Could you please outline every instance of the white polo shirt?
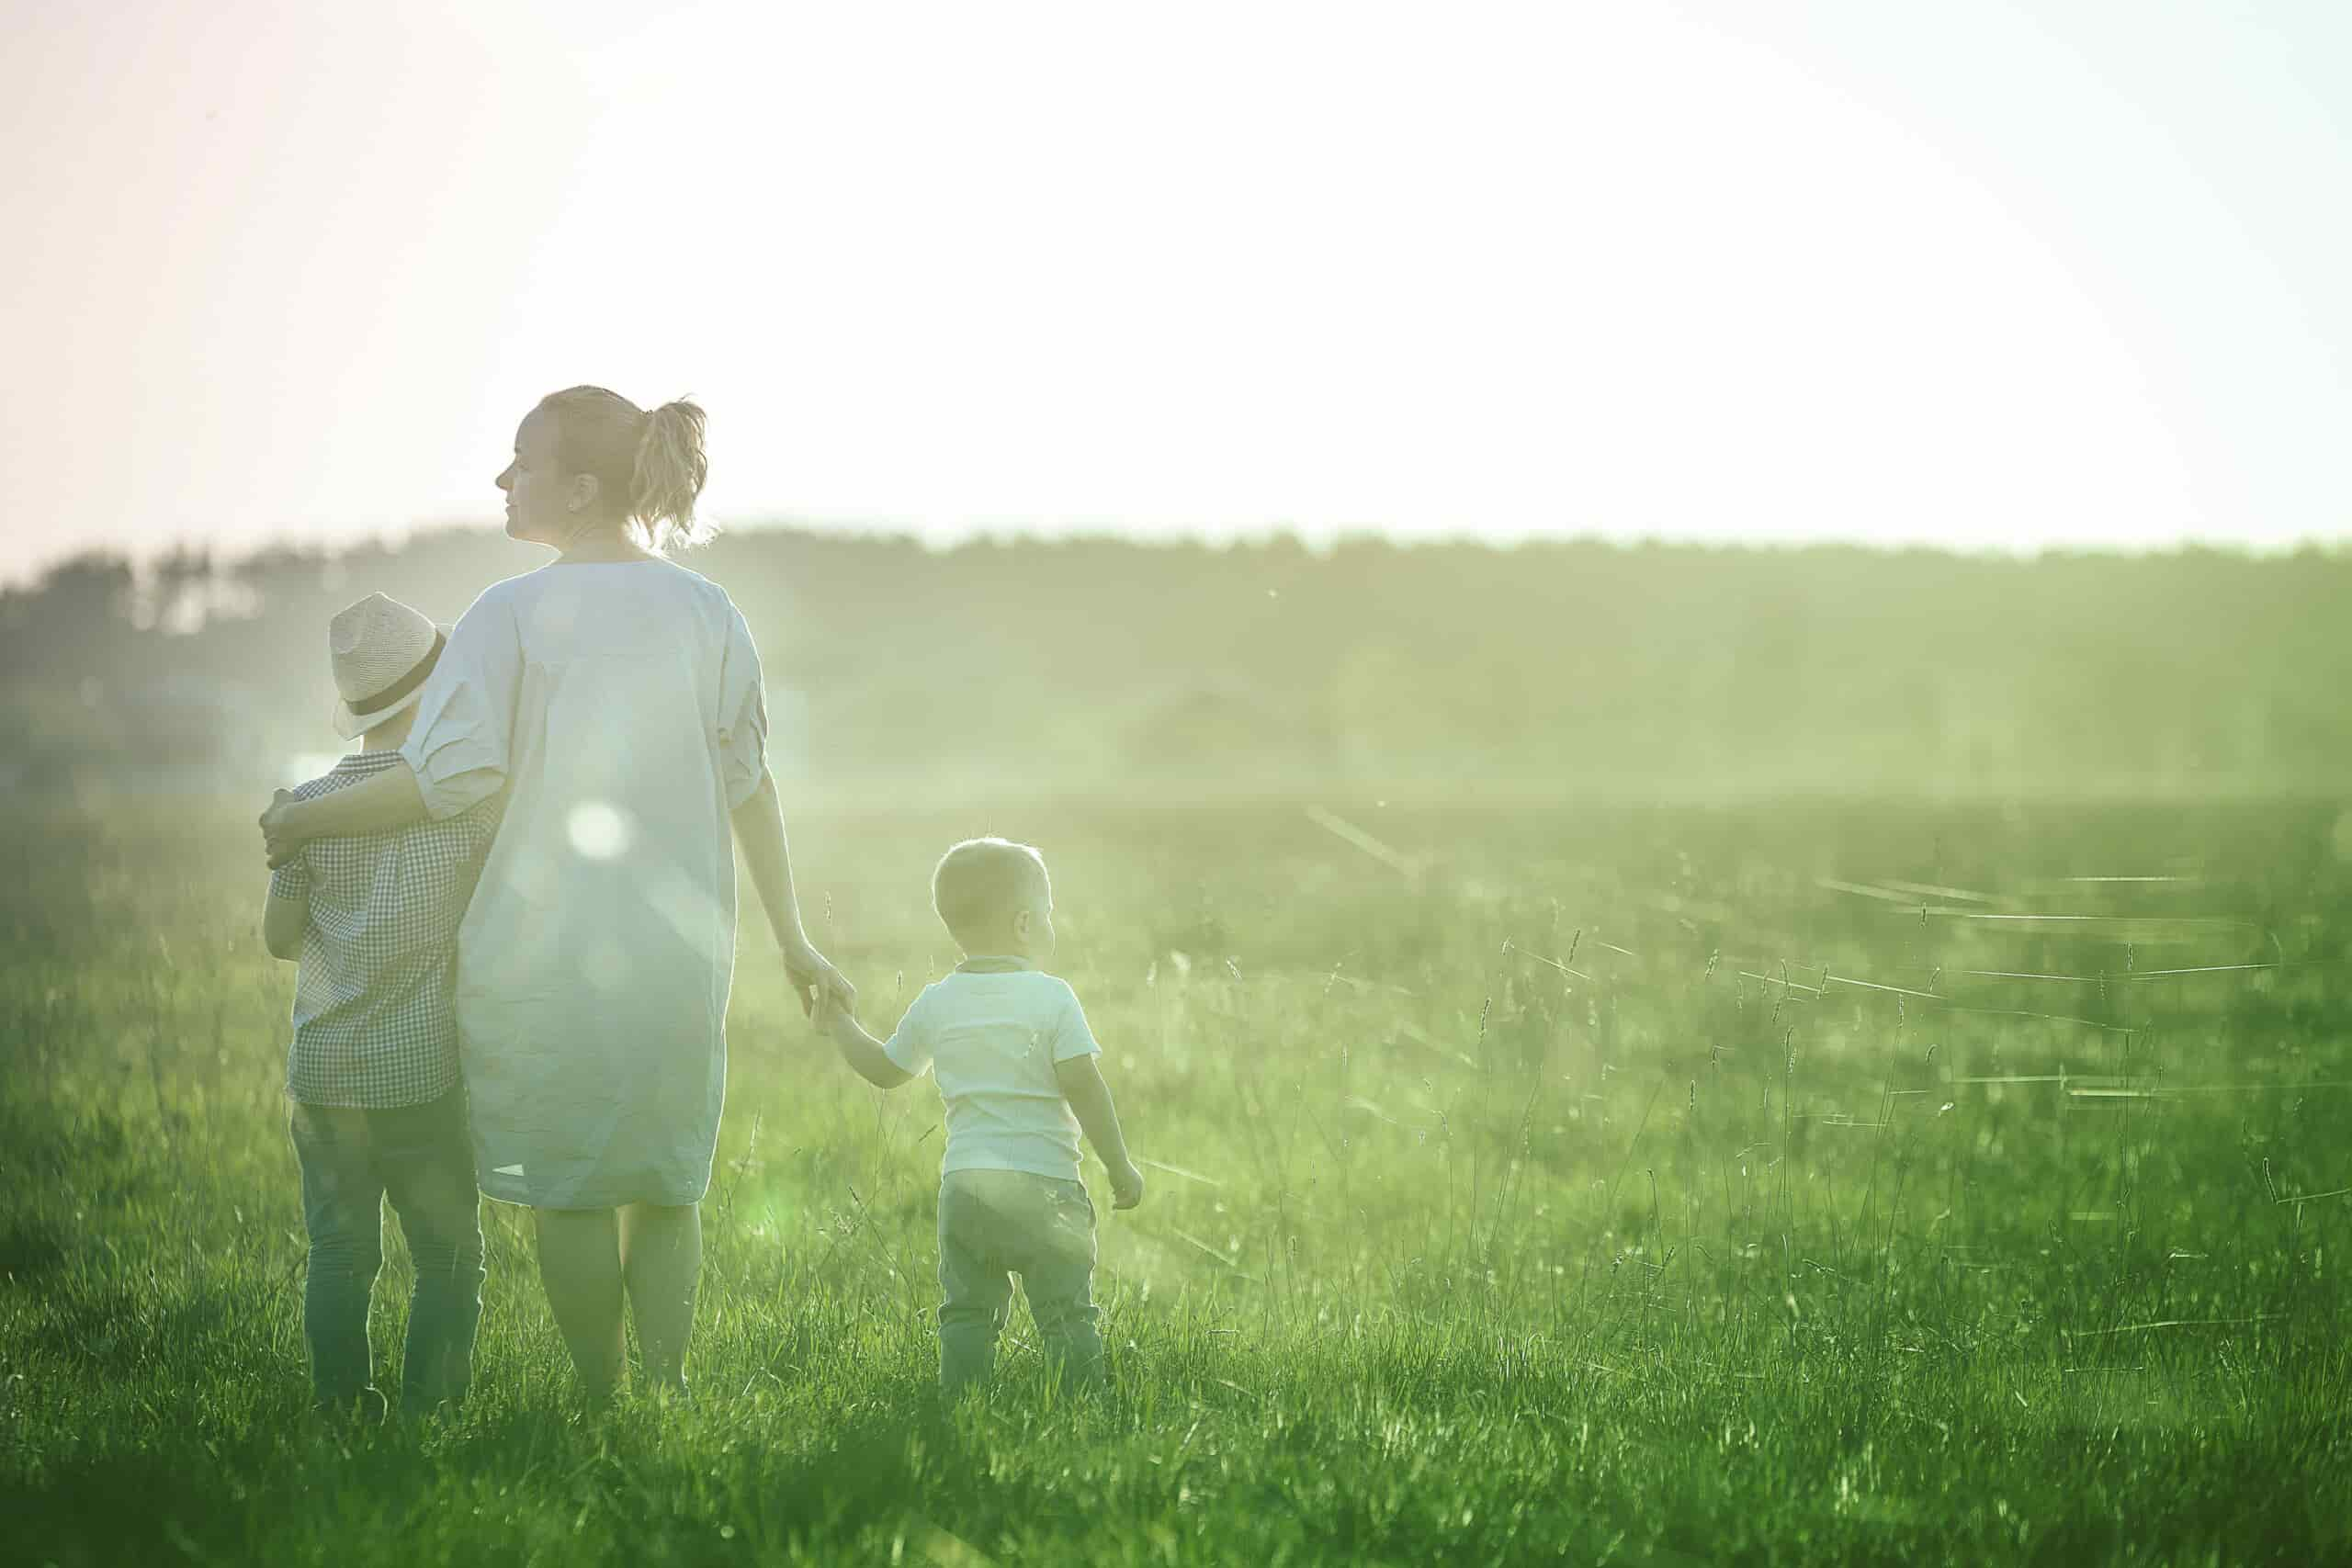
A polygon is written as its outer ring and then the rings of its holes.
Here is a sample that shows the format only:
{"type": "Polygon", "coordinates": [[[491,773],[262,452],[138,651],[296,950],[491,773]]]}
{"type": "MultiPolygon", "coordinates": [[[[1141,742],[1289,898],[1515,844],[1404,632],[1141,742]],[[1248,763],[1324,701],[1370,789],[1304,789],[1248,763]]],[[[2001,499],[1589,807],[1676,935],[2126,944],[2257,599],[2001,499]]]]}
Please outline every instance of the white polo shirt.
{"type": "Polygon", "coordinates": [[[1066,1179],[1079,1179],[1080,1126],[1064,1099],[1054,1070],[1056,1064],[1101,1052],[1069,985],[1012,956],[976,955],[919,994],[885,1045],[889,1060],[910,1075],[932,1069],[944,1102],[947,1134],[941,1172],[1000,1168],[1066,1179]]]}

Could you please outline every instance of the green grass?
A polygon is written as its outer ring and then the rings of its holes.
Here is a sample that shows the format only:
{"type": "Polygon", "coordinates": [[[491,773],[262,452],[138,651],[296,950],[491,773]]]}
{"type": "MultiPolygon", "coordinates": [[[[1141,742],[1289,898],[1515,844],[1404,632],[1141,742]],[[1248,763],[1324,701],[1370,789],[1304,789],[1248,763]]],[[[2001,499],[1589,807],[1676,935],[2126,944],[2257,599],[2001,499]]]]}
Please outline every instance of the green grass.
{"type": "MultiPolygon", "coordinates": [[[[929,1406],[936,1095],[865,1089],[804,1028],[752,926],[738,975],[729,1110],[710,1200],[692,1408],[578,1412],[517,1213],[486,1209],[492,1272],[473,1401],[452,1425],[331,1439],[310,1427],[298,1303],[304,1247],[278,1089],[290,978],[252,935],[261,880],[248,807],[144,800],[103,830],[82,811],[20,812],[0,839],[0,1497],[12,1559],[32,1562],[1023,1562],[1992,1560],[2307,1562],[2352,1553],[2345,1271],[2352,1227],[2346,866],[2333,806],[2154,811],[1904,806],[1469,813],[1341,803],[1208,811],[1040,806],[950,817],[824,812],[794,822],[808,917],[882,1021],[954,956],[922,904],[927,865],[955,836],[994,829],[1040,841],[1056,869],[1063,972],[1087,1004],[1152,1195],[1101,1230],[1111,1390],[1073,1402],[1049,1385],[1020,1319],[992,1399],[941,1418],[929,1406]]],[[[379,1358],[396,1355],[407,1266],[393,1244],[376,1306],[379,1358]]]]}

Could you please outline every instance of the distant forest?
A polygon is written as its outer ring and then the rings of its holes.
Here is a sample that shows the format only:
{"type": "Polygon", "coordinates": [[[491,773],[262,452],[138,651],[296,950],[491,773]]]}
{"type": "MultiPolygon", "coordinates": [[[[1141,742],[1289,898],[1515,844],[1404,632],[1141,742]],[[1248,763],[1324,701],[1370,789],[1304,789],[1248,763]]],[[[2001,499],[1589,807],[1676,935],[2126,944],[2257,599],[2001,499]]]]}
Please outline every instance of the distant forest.
{"type": "MultiPolygon", "coordinates": [[[[974,790],[1208,795],[1284,793],[1702,797],[1782,792],[2334,793],[2352,769],[2352,554],[2315,550],[2266,558],[2212,550],[2009,559],[1842,547],[1715,548],[1574,541],[1503,547],[1355,540],[1316,550],[1286,538],[1223,547],[1093,539],[978,541],[939,551],[905,538],[759,529],[728,536],[685,562],[724,584],[748,615],[767,664],[777,771],[814,790],[924,796],[974,790]]],[[[119,559],[85,556],[0,597],[0,781],[28,788],[90,776],[181,778],[232,784],[281,773],[296,755],[333,751],[324,627],[335,608],[376,589],[452,620],[482,587],[546,558],[490,531],[449,530],[334,553],[281,549],[240,558],[181,556],[138,573],[119,559]]]]}

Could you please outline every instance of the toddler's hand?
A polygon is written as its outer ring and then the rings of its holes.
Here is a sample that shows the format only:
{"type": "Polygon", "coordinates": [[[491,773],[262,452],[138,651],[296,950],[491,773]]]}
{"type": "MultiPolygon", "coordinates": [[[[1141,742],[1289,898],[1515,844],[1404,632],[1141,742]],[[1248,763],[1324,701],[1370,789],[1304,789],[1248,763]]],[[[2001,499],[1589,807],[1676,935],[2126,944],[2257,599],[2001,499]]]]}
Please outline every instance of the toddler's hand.
{"type": "Polygon", "coordinates": [[[1114,1168],[1111,1173],[1114,1210],[1130,1210],[1138,1206],[1144,1196],[1146,1184],[1143,1173],[1131,1160],[1121,1168],[1114,1168]]]}
{"type": "Polygon", "coordinates": [[[857,988],[804,938],[784,946],[782,954],[786,973],[806,1016],[822,1026],[821,1010],[828,1001],[845,1010],[854,1008],[857,988]]]}

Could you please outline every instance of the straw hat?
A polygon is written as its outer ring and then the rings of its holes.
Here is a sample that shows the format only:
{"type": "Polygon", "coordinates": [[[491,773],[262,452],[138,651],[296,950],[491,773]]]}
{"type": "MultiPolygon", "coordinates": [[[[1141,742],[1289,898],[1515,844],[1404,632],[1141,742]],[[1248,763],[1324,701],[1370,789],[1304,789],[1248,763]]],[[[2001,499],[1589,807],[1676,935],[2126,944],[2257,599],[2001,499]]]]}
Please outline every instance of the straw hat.
{"type": "Polygon", "coordinates": [[[377,592],[339,612],[329,624],[329,641],[334,678],[340,697],[333,716],[336,734],[350,740],[384,723],[415,701],[446,644],[446,630],[414,609],[377,592]]]}

